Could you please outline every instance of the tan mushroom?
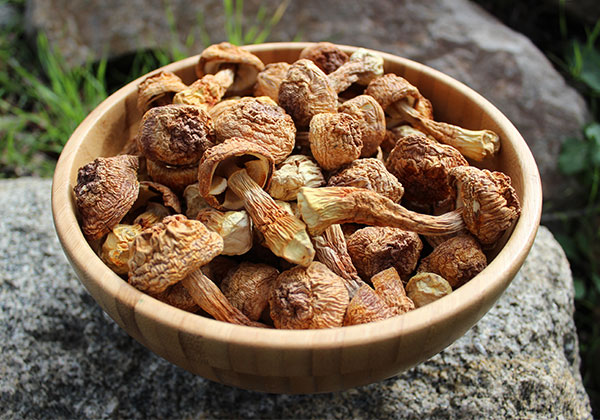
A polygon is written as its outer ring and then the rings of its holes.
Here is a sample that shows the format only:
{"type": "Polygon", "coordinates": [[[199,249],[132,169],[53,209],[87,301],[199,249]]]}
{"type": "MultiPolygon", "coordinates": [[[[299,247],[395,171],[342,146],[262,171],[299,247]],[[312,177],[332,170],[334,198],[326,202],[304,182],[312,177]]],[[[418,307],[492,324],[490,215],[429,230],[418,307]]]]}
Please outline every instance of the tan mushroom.
{"type": "Polygon", "coordinates": [[[270,185],[268,189],[269,194],[275,199],[287,201],[296,200],[297,194],[300,188],[305,186],[317,188],[325,185],[325,180],[320,168],[310,157],[303,155],[291,155],[282,162],[273,174],[270,185]]]}
{"type": "Polygon", "coordinates": [[[281,83],[278,96],[278,102],[293,119],[296,125],[297,129],[306,129],[314,115],[322,113],[333,113],[337,112],[337,94],[333,89],[326,74],[311,61],[306,59],[299,59],[290,66],[285,78],[281,83]]]}
{"type": "Polygon", "coordinates": [[[181,282],[197,305],[218,320],[245,325],[256,325],[238,310],[232,306],[215,284],[203,274],[200,268],[219,254],[223,248],[223,240],[218,234],[210,231],[199,221],[191,220],[182,215],[167,216],[163,221],[145,230],[135,238],[129,261],[129,283],[140,290],[152,294],[163,293],[168,287],[181,282]]]}
{"type": "Polygon", "coordinates": [[[329,42],[320,42],[307,47],[302,50],[299,57],[301,59],[307,59],[312,61],[320,69],[326,74],[330,74],[346,63],[349,59],[348,55],[344,52],[336,45],[329,42]]]}
{"type": "Polygon", "coordinates": [[[200,183],[196,182],[187,186],[184,191],[183,196],[185,204],[185,215],[190,219],[196,219],[196,217],[201,210],[207,208],[212,208],[207,202],[200,194],[199,188],[199,184],[200,183]]]}
{"type": "Polygon", "coordinates": [[[200,162],[199,171],[199,191],[208,203],[220,209],[235,209],[245,208],[250,216],[255,227],[264,235],[265,243],[273,253],[294,264],[308,265],[314,257],[314,251],[304,223],[283,209],[262,189],[268,186],[273,170],[273,161],[268,151],[258,144],[249,142],[239,138],[230,138],[207,151],[200,162]],[[227,189],[215,195],[210,192],[216,183],[220,183],[219,179],[226,179],[227,189]]]}
{"type": "Polygon", "coordinates": [[[390,115],[400,120],[405,121],[420,130],[433,137],[439,142],[453,146],[459,150],[465,157],[479,161],[498,152],[500,145],[499,136],[491,130],[470,130],[454,125],[433,120],[430,110],[430,104],[424,107],[419,104],[428,103],[419,92],[417,88],[409,84],[404,78],[391,74],[387,74],[382,77],[373,80],[366,89],[366,93],[374,97],[390,115]]]}
{"type": "Polygon", "coordinates": [[[268,306],[268,298],[274,283],[280,271],[266,264],[257,264],[249,262],[242,262],[235,270],[231,270],[228,275],[224,278],[220,286],[224,294],[230,302],[250,319],[254,321],[258,321],[262,314],[268,306]]]}
{"type": "Polygon", "coordinates": [[[148,202],[144,211],[138,215],[136,217],[133,222],[134,225],[139,225],[143,230],[154,225],[157,223],[161,222],[164,217],[168,216],[172,213],[167,207],[161,204],[154,202],[148,202]]]}
{"type": "Polygon", "coordinates": [[[380,272],[371,277],[371,282],[375,290],[382,298],[391,310],[393,315],[399,315],[415,309],[414,303],[406,294],[401,277],[395,268],[391,267],[380,272]]]}
{"type": "Polygon", "coordinates": [[[457,210],[438,216],[425,215],[408,210],[380,194],[363,188],[349,187],[329,187],[315,188],[303,187],[298,194],[298,204],[303,219],[312,235],[321,234],[330,224],[343,223],[356,223],[370,225],[395,227],[421,234],[439,235],[457,232],[463,229],[465,224],[462,218],[462,210],[457,210]]]}
{"type": "Polygon", "coordinates": [[[462,208],[465,222],[467,229],[480,241],[483,246],[493,246],[518,218],[521,210],[518,197],[511,183],[510,177],[503,173],[469,166],[461,166],[450,169],[449,175],[458,192],[457,201],[457,207],[462,208]]]}
{"type": "Polygon", "coordinates": [[[324,170],[328,171],[332,171],[352,162],[360,156],[363,144],[362,141],[362,131],[360,123],[356,118],[348,114],[340,113],[321,113],[314,116],[310,122],[309,138],[311,153],[315,159],[324,170]]]}
{"type": "Polygon", "coordinates": [[[125,224],[117,224],[107,236],[100,251],[100,257],[111,270],[118,274],[127,274],[128,270],[128,263],[131,247],[136,236],[140,234],[144,229],[141,225],[134,223],[133,225],[125,224]]]}
{"type": "Polygon", "coordinates": [[[181,104],[198,106],[207,110],[211,108],[221,100],[225,94],[227,88],[221,84],[216,76],[208,74],[195,81],[185,89],[178,92],[173,98],[173,104],[181,104]]]}
{"type": "Polygon", "coordinates": [[[422,259],[417,270],[419,273],[423,272],[434,273],[443,277],[450,285],[454,290],[470,280],[487,266],[487,260],[477,240],[468,234],[463,234],[455,237],[451,238],[437,246],[428,256],[422,259]]]}
{"type": "Polygon", "coordinates": [[[405,288],[407,295],[414,303],[417,308],[424,306],[437,300],[451,293],[452,292],[452,288],[446,280],[438,274],[426,272],[421,272],[410,278],[405,288]]]}
{"type": "Polygon", "coordinates": [[[138,87],[137,106],[138,110],[143,114],[151,108],[157,106],[167,105],[172,103],[174,95],[187,88],[187,87],[179,77],[173,73],[163,71],[148,77],[141,82],[138,87]]]}
{"type": "Polygon", "coordinates": [[[257,76],[257,80],[254,87],[254,97],[267,96],[276,102],[278,102],[279,94],[279,90],[281,83],[285,78],[291,64],[285,62],[268,63],[265,67],[257,76]]]}
{"type": "Polygon", "coordinates": [[[222,255],[242,255],[249,251],[252,247],[252,226],[250,218],[247,212],[243,210],[222,212],[213,208],[206,208],[198,212],[196,219],[200,221],[209,229],[219,234],[223,239],[224,245],[222,255]]]}
{"type": "Polygon", "coordinates": [[[224,42],[207,47],[200,55],[199,61],[196,66],[196,75],[200,78],[208,74],[213,74],[216,78],[221,86],[225,88],[230,95],[241,95],[251,91],[256,79],[258,73],[264,69],[264,65],[258,57],[251,53],[239,47],[227,42],[224,42]]]}
{"type": "Polygon", "coordinates": [[[269,100],[247,97],[239,100],[229,106],[226,112],[222,112],[213,119],[217,141],[221,142],[232,137],[241,137],[248,141],[259,144],[269,151],[276,165],[282,162],[292,153],[295,143],[296,129],[292,118],[281,107],[269,100]]]}
{"type": "Polygon", "coordinates": [[[139,190],[139,183],[137,179],[137,172],[139,165],[139,157],[129,155],[120,155],[114,157],[98,158],[80,168],[77,177],[77,184],[74,189],[77,208],[81,217],[82,229],[87,238],[91,240],[98,239],[110,232],[123,218],[130,210],[137,198],[139,190]]]}
{"type": "Polygon", "coordinates": [[[338,327],[342,326],[345,311],[349,302],[349,298],[347,290],[342,279],[320,262],[313,262],[307,267],[298,266],[283,272],[278,276],[269,296],[270,314],[276,328],[293,329],[314,329],[338,327]]]}
{"type": "Polygon", "coordinates": [[[363,159],[357,159],[330,177],[328,182],[328,186],[335,186],[356,187],[365,188],[376,192],[386,197],[395,202],[399,202],[404,194],[404,190],[403,186],[394,175],[389,172],[381,161],[373,158],[365,158],[363,159]]]}
{"type": "Polygon", "coordinates": [[[344,91],[354,83],[362,85],[368,85],[371,81],[379,76],[383,75],[384,69],[383,65],[384,61],[381,55],[363,48],[360,48],[351,55],[348,62],[338,68],[327,76],[334,91],[337,93],[344,91]]]}
{"type": "Polygon", "coordinates": [[[385,227],[366,227],[356,231],[347,238],[347,249],[353,263],[361,277],[368,279],[380,272],[391,267],[395,268],[402,279],[407,280],[417,266],[423,244],[418,234],[397,228],[385,227]]]}
{"type": "Polygon", "coordinates": [[[366,95],[359,95],[345,102],[338,107],[338,112],[349,114],[353,116],[363,123],[362,128],[362,139],[363,145],[360,157],[371,157],[376,154],[378,148],[385,138],[386,132],[386,123],[384,110],[372,96],[366,95]]]}
{"type": "Polygon", "coordinates": [[[164,185],[157,182],[147,181],[141,181],[140,183],[138,196],[132,208],[132,211],[139,209],[146,209],[150,203],[158,203],[163,205],[169,209],[174,213],[181,213],[182,209],[180,201],[178,197],[171,189],[164,185]]]}
{"type": "Polygon", "coordinates": [[[168,287],[162,292],[149,295],[165,303],[182,310],[194,313],[200,310],[200,306],[194,300],[188,291],[181,282],[180,282],[168,287]]]}

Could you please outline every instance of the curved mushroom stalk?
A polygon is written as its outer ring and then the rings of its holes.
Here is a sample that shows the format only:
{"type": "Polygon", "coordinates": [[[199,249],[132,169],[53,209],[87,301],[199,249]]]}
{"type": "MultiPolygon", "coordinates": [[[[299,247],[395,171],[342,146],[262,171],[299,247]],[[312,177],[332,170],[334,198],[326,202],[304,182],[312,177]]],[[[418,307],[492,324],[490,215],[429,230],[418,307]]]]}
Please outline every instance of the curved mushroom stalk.
{"type": "Polygon", "coordinates": [[[251,178],[246,169],[234,171],[228,178],[228,185],[232,192],[242,199],[245,208],[252,219],[254,226],[264,235],[265,243],[274,254],[283,258],[292,263],[307,266],[312,262],[315,252],[306,230],[305,224],[297,218],[283,209],[251,178]]]}
{"type": "Polygon", "coordinates": [[[319,235],[330,225],[338,223],[358,223],[376,226],[384,226],[395,227],[421,234],[438,235],[456,232],[464,228],[465,224],[462,218],[462,210],[457,210],[438,216],[425,215],[410,211],[381,195],[367,189],[351,187],[333,187],[315,188],[303,187],[298,194],[298,203],[303,219],[306,223],[311,234],[319,235]]]}

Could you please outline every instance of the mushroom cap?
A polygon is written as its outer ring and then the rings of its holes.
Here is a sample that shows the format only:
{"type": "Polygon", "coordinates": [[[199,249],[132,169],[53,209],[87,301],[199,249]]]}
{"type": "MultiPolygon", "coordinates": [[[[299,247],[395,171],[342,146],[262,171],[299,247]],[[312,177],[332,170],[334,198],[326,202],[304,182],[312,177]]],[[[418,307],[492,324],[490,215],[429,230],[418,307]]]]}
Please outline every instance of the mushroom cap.
{"type": "Polygon", "coordinates": [[[223,246],[223,240],[220,235],[209,230],[199,221],[187,219],[184,215],[175,215],[165,217],[162,222],[144,230],[134,241],[129,262],[129,283],[140,290],[152,293],[161,293],[168,287],[180,281],[221,253],[223,246]]]}
{"type": "Polygon", "coordinates": [[[143,229],[141,225],[137,224],[130,225],[126,224],[117,224],[107,236],[102,246],[100,253],[100,257],[112,271],[118,274],[127,274],[128,270],[128,261],[131,247],[136,236],[141,233],[143,229]]]}
{"type": "Polygon", "coordinates": [[[414,303],[417,308],[433,302],[451,293],[452,292],[452,288],[446,280],[438,274],[426,272],[422,272],[411,277],[406,286],[405,289],[408,296],[414,303]]]}
{"type": "Polygon", "coordinates": [[[422,259],[417,270],[418,273],[426,272],[438,274],[444,278],[450,285],[454,289],[464,284],[470,280],[487,266],[487,260],[478,241],[472,236],[468,234],[461,234],[447,240],[440,244],[426,257],[422,259]]]}
{"type": "Polygon", "coordinates": [[[196,220],[200,221],[209,229],[219,234],[223,239],[223,255],[241,255],[247,253],[252,247],[253,243],[252,222],[247,212],[243,210],[222,212],[213,208],[206,208],[197,213],[196,220]]]}
{"type": "Polygon", "coordinates": [[[302,50],[299,57],[301,59],[309,59],[326,74],[331,73],[347,62],[349,58],[347,54],[340,49],[337,45],[329,42],[320,42],[307,47],[302,50]]]}
{"type": "Polygon", "coordinates": [[[383,270],[371,277],[371,282],[375,290],[383,299],[390,308],[393,315],[398,315],[409,311],[415,309],[414,303],[406,294],[402,280],[394,267],[391,267],[383,270]]]}
{"type": "Polygon", "coordinates": [[[461,166],[450,169],[449,175],[458,192],[458,203],[463,209],[463,218],[467,228],[484,246],[493,245],[513,223],[519,217],[521,209],[518,197],[513,187],[509,176],[501,172],[491,171],[470,166],[461,166]]]}
{"type": "Polygon", "coordinates": [[[364,227],[347,237],[347,248],[353,262],[360,276],[364,279],[369,279],[383,270],[394,267],[402,279],[406,279],[413,272],[417,265],[423,245],[418,234],[397,228],[385,227],[364,227]]]}
{"type": "Polygon", "coordinates": [[[170,215],[171,213],[168,208],[161,204],[154,202],[149,202],[145,207],[144,211],[138,215],[136,217],[133,222],[134,225],[137,224],[143,229],[150,227],[157,223],[162,221],[163,218],[170,215]]]}
{"type": "Polygon", "coordinates": [[[381,296],[377,293],[367,284],[363,284],[358,290],[348,305],[343,322],[344,326],[361,324],[386,319],[392,316],[391,310],[381,296]]]}
{"type": "Polygon", "coordinates": [[[235,70],[234,82],[228,89],[229,94],[234,95],[242,94],[253,88],[258,73],[264,69],[264,64],[257,56],[239,47],[227,42],[223,42],[207,47],[200,55],[199,61],[196,66],[196,75],[200,78],[207,74],[215,74],[225,65],[235,65],[235,70]]]}
{"type": "Polygon", "coordinates": [[[397,178],[388,171],[385,166],[380,160],[373,158],[365,158],[355,160],[351,163],[330,177],[327,186],[340,186],[365,188],[376,192],[386,197],[395,202],[399,202],[404,193],[403,185],[399,182],[397,178]]]}
{"type": "Polygon", "coordinates": [[[260,72],[257,76],[257,80],[254,86],[254,97],[267,96],[277,102],[278,102],[280,84],[285,78],[290,66],[290,64],[286,62],[277,62],[275,63],[271,63],[266,65],[263,71],[260,72]]]}
{"type": "Polygon", "coordinates": [[[359,48],[350,56],[349,61],[351,63],[360,63],[362,67],[362,70],[356,74],[358,77],[357,83],[361,85],[368,85],[373,79],[383,75],[384,73],[384,59],[380,54],[363,48],[359,48]]]}
{"type": "Polygon", "coordinates": [[[189,105],[166,105],[150,109],[143,116],[137,138],[138,147],[141,153],[148,159],[168,165],[184,166],[197,162],[205,151],[214,145],[215,139],[214,127],[211,119],[207,112],[197,106],[189,105]]]}
{"type": "Polygon", "coordinates": [[[195,219],[198,214],[202,209],[206,208],[210,208],[210,206],[202,196],[200,195],[198,182],[188,185],[183,192],[183,196],[185,204],[185,215],[191,219],[195,219]]]}
{"type": "Polygon", "coordinates": [[[235,166],[242,168],[250,161],[254,161],[253,170],[247,172],[261,188],[268,188],[274,168],[273,159],[268,151],[262,146],[238,137],[232,137],[206,151],[199,163],[198,174],[198,183],[200,195],[213,207],[222,210],[239,210],[243,208],[243,204],[239,198],[228,196],[232,191],[228,189],[224,192],[215,195],[211,195],[211,188],[215,174],[226,179],[228,167],[235,166]]]}
{"type": "Polygon", "coordinates": [[[317,188],[325,185],[325,180],[320,168],[310,157],[303,155],[291,155],[282,162],[274,173],[268,191],[271,196],[275,199],[287,201],[296,200],[299,189],[305,186],[317,188]]]}
{"type": "Polygon", "coordinates": [[[458,150],[453,147],[439,143],[424,136],[416,135],[410,135],[398,139],[394,147],[387,158],[385,166],[402,184],[405,188],[404,200],[424,206],[434,205],[439,202],[456,199],[456,189],[451,184],[448,174],[451,168],[468,165],[467,161],[458,150]]]}
{"type": "Polygon", "coordinates": [[[139,157],[130,155],[121,155],[107,158],[100,157],[78,169],[77,184],[74,188],[76,204],[82,219],[82,229],[85,235],[91,240],[98,239],[111,231],[113,227],[119,223],[132,207],[137,198],[139,190],[139,183],[137,179],[137,173],[139,166],[139,157]]]}
{"type": "Polygon", "coordinates": [[[219,114],[214,120],[214,124],[217,141],[221,141],[233,137],[240,137],[259,144],[269,151],[274,160],[275,164],[281,163],[293,150],[295,143],[296,129],[291,116],[286,113],[284,109],[274,103],[270,99],[266,101],[259,98],[252,98],[248,97],[231,104],[225,112],[219,114]]]}
{"type": "Polygon", "coordinates": [[[298,128],[304,128],[308,126],[313,116],[322,113],[333,113],[337,112],[337,94],[330,85],[327,75],[311,61],[306,59],[299,59],[290,66],[285,78],[281,83],[279,91],[278,100],[279,104],[291,115],[298,128]]]}
{"type": "Polygon", "coordinates": [[[195,81],[185,89],[174,95],[173,100],[173,104],[180,104],[193,105],[208,109],[218,103],[225,94],[226,90],[217,80],[215,76],[208,74],[195,81]]]}
{"type": "Polygon", "coordinates": [[[200,308],[194,300],[187,289],[183,285],[182,283],[177,283],[167,288],[162,292],[150,295],[155,298],[163,302],[182,310],[189,312],[196,312],[200,310],[200,308]]]}
{"type": "Polygon", "coordinates": [[[174,213],[181,213],[182,209],[179,197],[167,186],[157,182],[149,181],[141,181],[140,183],[138,197],[132,209],[137,209],[146,207],[150,203],[157,200],[167,207],[173,210],[174,213]]]}
{"type": "Polygon", "coordinates": [[[168,188],[180,193],[189,185],[193,183],[197,180],[198,168],[198,163],[193,163],[188,165],[176,166],[168,165],[148,159],[146,159],[146,167],[149,177],[157,184],[161,184],[168,188]]]}
{"type": "Polygon", "coordinates": [[[418,101],[421,96],[417,88],[405,79],[392,73],[387,73],[380,77],[373,79],[368,85],[364,93],[375,98],[380,105],[385,110],[393,104],[399,101],[407,100],[411,105],[417,101],[418,101]]]}
{"type": "Polygon", "coordinates": [[[348,114],[340,113],[322,113],[314,116],[310,122],[309,137],[310,147],[312,154],[315,159],[323,169],[329,171],[337,169],[352,162],[360,156],[362,148],[362,131],[360,122],[354,117],[348,114]]]}
{"type": "Polygon", "coordinates": [[[353,115],[360,121],[364,123],[362,130],[363,134],[362,138],[363,146],[361,152],[361,157],[372,157],[377,151],[377,149],[384,140],[386,133],[386,123],[384,110],[372,96],[366,95],[360,95],[345,102],[338,107],[338,112],[353,115]]]}
{"type": "Polygon", "coordinates": [[[179,77],[173,73],[163,71],[146,78],[139,84],[138,88],[137,107],[140,112],[144,113],[154,106],[159,106],[172,103],[173,97],[176,93],[180,92],[188,88],[179,77]]]}
{"type": "Polygon", "coordinates": [[[342,279],[320,262],[313,262],[307,267],[297,266],[281,273],[277,278],[269,296],[270,313],[276,328],[295,329],[313,329],[337,327],[342,326],[344,316],[349,300],[348,292],[342,279]]]}

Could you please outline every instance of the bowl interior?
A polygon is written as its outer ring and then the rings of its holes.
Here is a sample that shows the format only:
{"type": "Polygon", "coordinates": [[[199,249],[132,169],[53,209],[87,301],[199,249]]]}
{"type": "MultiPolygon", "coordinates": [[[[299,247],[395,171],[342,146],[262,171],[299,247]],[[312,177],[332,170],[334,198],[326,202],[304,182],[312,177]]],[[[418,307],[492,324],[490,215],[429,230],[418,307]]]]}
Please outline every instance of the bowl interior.
{"type": "MultiPolygon", "coordinates": [[[[514,228],[491,253],[488,267],[472,280],[443,299],[398,317],[375,323],[327,330],[267,330],[229,324],[187,313],[160,302],[136,290],[105,266],[85,239],[78,224],[73,192],[79,168],[99,156],[116,155],[126,142],[135,135],[141,116],[136,106],[138,84],[146,75],[122,88],[97,107],[75,131],[61,154],[53,181],[52,202],[55,227],[66,254],[82,282],[105,311],[132,336],[156,353],[193,372],[215,381],[247,388],[277,392],[319,392],[346,388],[389,377],[435,354],[461,336],[483,316],[508,285],[529,252],[539,225],[542,197],[540,180],[535,162],[524,140],[506,117],[490,103],[471,89],[438,71],[412,61],[384,53],[386,71],[401,75],[418,87],[422,94],[432,102],[436,119],[471,129],[491,129],[499,134],[502,142],[500,154],[476,165],[502,171],[509,175],[522,204],[522,213],[514,228]]],[[[247,47],[266,63],[281,61],[294,62],[307,43],[273,43],[247,47]]],[[[161,69],[176,72],[187,84],[195,80],[194,67],[198,58],[190,57],[161,69]]],[[[342,47],[350,53],[355,47],[342,47]]]]}

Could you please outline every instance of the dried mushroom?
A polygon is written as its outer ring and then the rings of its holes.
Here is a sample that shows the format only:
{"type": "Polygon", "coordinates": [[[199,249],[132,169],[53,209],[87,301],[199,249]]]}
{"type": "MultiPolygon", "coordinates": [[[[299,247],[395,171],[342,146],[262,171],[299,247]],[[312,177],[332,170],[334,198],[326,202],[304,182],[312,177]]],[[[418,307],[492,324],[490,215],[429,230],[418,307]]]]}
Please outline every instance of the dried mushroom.
{"type": "Polygon", "coordinates": [[[200,78],[208,74],[213,74],[217,79],[219,84],[224,87],[230,95],[238,95],[246,93],[251,90],[256,80],[258,73],[264,69],[264,65],[258,57],[242,48],[226,42],[208,46],[200,55],[199,61],[196,66],[196,75],[200,78]]]}
{"type": "Polygon", "coordinates": [[[337,93],[342,92],[352,84],[357,83],[361,85],[368,85],[370,81],[382,75],[384,71],[384,61],[380,54],[361,48],[351,55],[348,62],[338,68],[327,76],[333,89],[337,93]]]}
{"type": "Polygon", "coordinates": [[[168,208],[161,204],[153,202],[149,202],[146,207],[146,209],[135,218],[133,222],[134,225],[139,225],[143,229],[150,227],[162,221],[165,217],[170,215],[171,213],[168,208]]]}
{"type": "Polygon", "coordinates": [[[463,234],[449,239],[439,245],[426,257],[422,259],[417,270],[419,273],[423,272],[434,273],[443,277],[450,285],[454,290],[473,278],[487,266],[487,260],[477,240],[468,234],[463,234]]]}
{"type": "Polygon", "coordinates": [[[207,110],[219,102],[226,92],[226,88],[221,84],[219,82],[218,78],[209,74],[197,80],[183,90],[174,95],[172,103],[198,106],[207,110]]]}
{"type": "Polygon", "coordinates": [[[511,184],[510,178],[503,173],[469,166],[463,166],[450,169],[449,174],[458,191],[457,206],[463,208],[463,216],[467,229],[485,246],[491,246],[497,242],[506,230],[510,228],[515,220],[519,217],[521,208],[517,194],[511,184]]]}
{"type": "Polygon", "coordinates": [[[337,169],[344,165],[349,164],[360,156],[362,148],[362,132],[359,121],[349,114],[337,113],[322,113],[314,116],[310,122],[309,139],[311,152],[314,158],[324,170],[329,171],[337,169]]]}
{"type": "Polygon", "coordinates": [[[121,155],[113,157],[98,158],[78,169],[77,184],[74,188],[76,204],[82,220],[82,230],[89,240],[99,239],[108,233],[119,223],[132,207],[137,198],[139,190],[139,183],[137,179],[137,172],[139,165],[139,157],[130,155],[121,155]]]}
{"type": "Polygon", "coordinates": [[[211,207],[201,195],[199,189],[199,185],[197,181],[195,183],[188,185],[183,192],[183,196],[185,204],[185,215],[190,219],[195,219],[199,212],[203,209],[211,207]]]}
{"type": "Polygon", "coordinates": [[[416,308],[413,302],[406,294],[401,277],[395,268],[391,267],[382,271],[371,277],[371,282],[375,290],[382,298],[386,303],[390,309],[393,315],[397,315],[405,313],[416,308]]]}
{"type": "Polygon", "coordinates": [[[338,327],[342,326],[344,316],[349,300],[348,292],[342,279],[320,262],[313,262],[307,267],[298,266],[283,272],[278,276],[269,296],[270,314],[276,328],[293,329],[314,329],[338,327]]]}
{"type": "Polygon", "coordinates": [[[401,278],[407,280],[409,276],[417,266],[423,244],[418,234],[397,228],[385,227],[366,227],[356,231],[347,238],[347,249],[354,265],[362,278],[368,279],[380,272],[391,267],[395,268],[401,278]]]}
{"type": "Polygon", "coordinates": [[[254,87],[254,96],[258,97],[263,96],[267,96],[276,102],[278,102],[280,85],[286,76],[288,69],[289,71],[290,64],[286,62],[279,62],[275,63],[267,64],[264,69],[257,76],[257,80],[254,87]]]}
{"type": "Polygon", "coordinates": [[[316,115],[322,113],[333,113],[337,112],[337,94],[331,86],[326,74],[311,61],[306,59],[300,59],[291,65],[287,73],[285,78],[281,83],[278,96],[278,102],[293,119],[298,129],[304,129],[309,126],[311,119],[316,115]]]}
{"type": "Polygon", "coordinates": [[[252,224],[247,212],[243,210],[222,212],[212,208],[201,209],[195,218],[200,221],[209,229],[219,234],[223,239],[224,244],[222,254],[225,255],[240,255],[244,254],[250,250],[252,246],[252,224]]]}
{"type": "Polygon", "coordinates": [[[389,172],[381,161],[373,158],[366,158],[362,159],[357,159],[341,170],[330,177],[327,186],[340,186],[365,188],[376,192],[386,197],[395,202],[399,202],[404,194],[404,190],[403,186],[394,175],[389,172]]]}
{"type": "Polygon", "coordinates": [[[279,106],[270,100],[266,101],[259,98],[244,98],[230,105],[227,110],[214,118],[215,133],[218,141],[222,141],[234,137],[240,137],[263,146],[272,156],[275,164],[279,164],[291,154],[295,143],[296,129],[292,118],[279,106]]]}
{"type": "Polygon", "coordinates": [[[247,262],[243,262],[234,270],[230,271],[228,275],[224,278],[220,286],[224,294],[230,302],[250,319],[256,322],[260,318],[262,313],[268,306],[268,300],[270,292],[276,279],[279,274],[278,270],[266,264],[258,264],[247,262]]]}
{"type": "Polygon", "coordinates": [[[419,135],[410,135],[398,139],[386,161],[386,167],[405,187],[404,201],[420,206],[433,208],[453,205],[456,198],[456,189],[451,185],[448,173],[451,168],[468,164],[465,158],[454,147],[442,144],[419,135]]]}
{"type": "Polygon", "coordinates": [[[347,62],[349,58],[347,54],[341,50],[338,46],[329,42],[320,42],[302,49],[299,58],[311,60],[320,69],[326,74],[332,73],[347,62]]]}
{"type": "Polygon", "coordinates": [[[383,320],[393,316],[389,307],[380,295],[375,292],[366,282],[357,291],[348,305],[343,322],[343,326],[356,325],[383,320]]]}
{"type": "Polygon", "coordinates": [[[150,203],[157,202],[164,205],[175,213],[181,213],[182,211],[181,204],[179,198],[171,189],[164,185],[156,182],[148,181],[141,181],[140,183],[138,197],[131,210],[135,209],[144,208],[150,204],[150,203]]]}
{"type": "Polygon", "coordinates": [[[102,246],[100,253],[100,257],[112,271],[118,274],[127,274],[128,270],[128,263],[131,247],[136,236],[142,232],[143,228],[138,224],[129,225],[127,224],[117,224],[107,236],[102,246]]]}
{"type": "Polygon", "coordinates": [[[185,311],[195,313],[201,309],[181,282],[170,286],[162,292],[154,294],[151,294],[151,296],[165,303],[185,311]]]}
{"type": "Polygon", "coordinates": [[[370,225],[395,227],[421,234],[439,235],[457,232],[463,229],[465,225],[462,219],[462,211],[457,210],[438,216],[425,215],[408,210],[380,194],[363,188],[347,187],[329,187],[315,188],[303,187],[298,194],[298,203],[302,216],[311,234],[316,235],[321,234],[330,224],[343,223],[356,223],[370,225]]]}
{"type": "Polygon", "coordinates": [[[414,303],[417,308],[424,306],[437,300],[444,296],[448,295],[452,292],[452,288],[448,282],[444,278],[435,273],[421,272],[410,278],[405,288],[407,295],[414,303]]]}
{"type": "Polygon", "coordinates": [[[170,72],[163,71],[148,77],[138,85],[137,107],[143,114],[152,107],[166,105],[172,103],[174,95],[188,88],[178,76],[170,72]]]}
{"type": "Polygon", "coordinates": [[[297,194],[300,188],[305,186],[317,188],[325,185],[325,180],[319,166],[310,158],[304,155],[291,155],[282,162],[273,174],[268,191],[273,198],[286,201],[296,200],[297,194]]]}
{"type": "Polygon", "coordinates": [[[338,112],[349,114],[353,116],[362,122],[362,139],[363,145],[360,157],[371,157],[376,154],[378,148],[385,138],[386,132],[386,125],[385,114],[383,109],[373,97],[368,95],[359,95],[345,102],[338,107],[338,112]]]}

